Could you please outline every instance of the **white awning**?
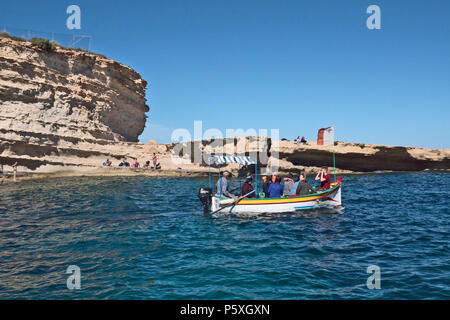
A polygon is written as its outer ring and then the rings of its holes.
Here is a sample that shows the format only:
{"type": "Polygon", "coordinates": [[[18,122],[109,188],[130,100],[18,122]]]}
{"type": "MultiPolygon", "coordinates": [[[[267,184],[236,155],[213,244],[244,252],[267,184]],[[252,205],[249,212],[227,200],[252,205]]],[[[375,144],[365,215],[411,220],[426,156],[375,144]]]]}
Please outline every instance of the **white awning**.
{"type": "Polygon", "coordinates": [[[210,162],[213,163],[221,164],[228,163],[237,163],[243,165],[255,164],[255,159],[247,156],[211,156],[210,158],[210,162]]]}

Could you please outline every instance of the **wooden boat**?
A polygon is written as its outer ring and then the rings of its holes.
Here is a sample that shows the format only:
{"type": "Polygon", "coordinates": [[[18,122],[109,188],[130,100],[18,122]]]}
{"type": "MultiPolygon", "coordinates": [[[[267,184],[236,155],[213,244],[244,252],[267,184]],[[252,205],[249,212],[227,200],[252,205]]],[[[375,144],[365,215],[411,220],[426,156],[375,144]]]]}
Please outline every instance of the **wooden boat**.
{"type": "Polygon", "coordinates": [[[236,201],[229,199],[221,200],[217,195],[212,197],[211,211],[213,212],[218,211],[226,213],[277,213],[294,212],[302,210],[308,210],[327,207],[334,207],[341,206],[341,182],[339,178],[338,181],[332,184],[330,189],[325,191],[309,195],[299,196],[290,196],[279,198],[244,198],[236,201]]]}
{"type": "MultiPolygon", "coordinates": [[[[210,179],[210,188],[201,188],[198,195],[204,206],[205,212],[242,213],[279,213],[292,212],[322,208],[341,207],[341,179],[339,178],[331,184],[330,189],[312,194],[300,196],[289,196],[278,198],[265,198],[261,197],[255,198],[236,198],[238,199],[222,198],[213,194],[211,188],[211,176],[210,179]]],[[[256,187],[257,185],[256,161],[248,157],[238,157],[236,156],[230,157],[213,156],[210,158],[219,164],[219,176],[220,174],[220,163],[238,163],[255,164],[256,187]]]]}

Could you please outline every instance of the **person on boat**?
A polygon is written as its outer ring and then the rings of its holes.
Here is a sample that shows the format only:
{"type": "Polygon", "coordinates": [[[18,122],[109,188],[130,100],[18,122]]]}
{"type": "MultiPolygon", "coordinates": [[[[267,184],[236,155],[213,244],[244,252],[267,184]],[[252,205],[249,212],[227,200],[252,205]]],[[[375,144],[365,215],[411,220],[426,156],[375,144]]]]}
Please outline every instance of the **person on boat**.
{"type": "Polygon", "coordinates": [[[299,182],[295,192],[296,195],[304,195],[313,194],[314,192],[314,190],[307,180],[306,175],[303,171],[299,176],[299,182]]]}
{"type": "Polygon", "coordinates": [[[217,181],[216,186],[217,194],[221,197],[226,196],[224,197],[234,198],[235,196],[228,191],[228,182],[227,178],[229,177],[229,173],[227,172],[223,172],[222,177],[217,181]]]}
{"type": "Polygon", "coordinates": [[[253,191],[254,191],[254,189],[252,185],[252,176],[248,176],[246,179],[244,184],[243,185],[241,195],[242,196],[246,195],[247,198],[253,198],[256,196],[254,192],[250,194],[249,193],[253,191]]]}
{"type": "Polygon", "coordinates": [[[293,175],[290,173],[289,172],[288,177],[284,178],[284,195],[290,195],[294,184],[295,183],[293,179],[293,175]]]}
{"type": "Polygon", "coordinates": [[[322,191],[330,189],[331,182],[331,178],[329,174],[327,173],[328,169],[327,167],[322,167],[319,171],[315,178],[315,180],[320,180],[321,184],[319,190],[320,191],[322,191]]]}
{"type": "Polygon", "coordinates": [[[273,178],[275,179],[271,180],[275,182],[271,183],[268,189],[268,192],[269,198],[280,198],[283,194],[283,187],[281,184],[281,177],[279,176],[275,176],[274,174],[273,178]]]}
{"type": "Polygon", "coordinates": [[[263,181],[263,191],[264,195],[266,198],[269,197],[268,193],[268,189],[271,183],[271,180],[270,180],[268,175],[265,175],[262,177],[263,181]]]}

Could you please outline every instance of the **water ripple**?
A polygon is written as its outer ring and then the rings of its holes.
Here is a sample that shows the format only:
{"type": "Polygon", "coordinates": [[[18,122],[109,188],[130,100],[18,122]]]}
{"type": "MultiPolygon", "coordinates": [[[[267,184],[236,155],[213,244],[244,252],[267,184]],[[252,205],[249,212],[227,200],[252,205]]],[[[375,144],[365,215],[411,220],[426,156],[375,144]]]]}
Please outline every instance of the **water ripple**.
{"type": "Polygon", "coordinates": [[[319,211],[295,214],[261,215],[218,215],[214,217],[203,214],[196,196],[197,188],[208,184],[206,179],[162,179],[145,177],[87,178],[67,178],[27,181],[15,184],[2,184],[0,193],[0,299],[26,298],[97,299],[376,299],[450,299],[449,203],[449,189],[450,175],[437,173],[387,174],[343,177],[343,198],[345,209],[338,211],[319,211]],[[82,290],[74,291],[66,289],[67,267],[74,264],[82,269],[82,290]],[[366,286],[368,266],[374,264],[381,268],[381,290],[369,290],[366,286]]]}

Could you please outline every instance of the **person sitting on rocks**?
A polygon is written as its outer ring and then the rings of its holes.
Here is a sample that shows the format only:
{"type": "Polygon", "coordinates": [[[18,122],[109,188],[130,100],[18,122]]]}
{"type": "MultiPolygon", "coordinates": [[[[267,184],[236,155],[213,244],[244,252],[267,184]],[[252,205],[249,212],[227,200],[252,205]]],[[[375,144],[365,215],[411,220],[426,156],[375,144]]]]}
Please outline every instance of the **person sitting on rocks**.
{"type": "Polygon", "coordinates": [[[143,167],[143,168],[147,168],[146,169],[150,167],[150,161],[147,160],[143,167]]]}
{"type": "Polygon", "coordinates": [[[107,160],[103,162],[103,166],[111,167],[112,166],[112,162],[108,159],[107,160]]]}
{"type": "Polygon", "coordinates": [[[128,163],[126,159],[122,159],[124,160],[119,164],[120,167],[124,166],[122,167],[128,167],[130,166],[129,161],[128,163]]]}
{"type": "Polygon", "coordinates": [[[140,166],[139,161],[138,163],[137,159],[133,159],[131,163],[131,167],[134,168],[139,168],[140,166]]]}

